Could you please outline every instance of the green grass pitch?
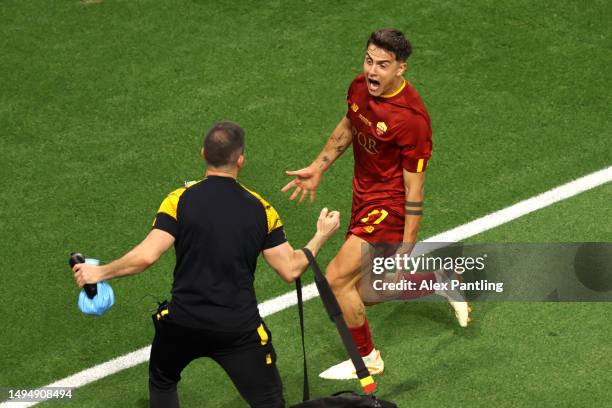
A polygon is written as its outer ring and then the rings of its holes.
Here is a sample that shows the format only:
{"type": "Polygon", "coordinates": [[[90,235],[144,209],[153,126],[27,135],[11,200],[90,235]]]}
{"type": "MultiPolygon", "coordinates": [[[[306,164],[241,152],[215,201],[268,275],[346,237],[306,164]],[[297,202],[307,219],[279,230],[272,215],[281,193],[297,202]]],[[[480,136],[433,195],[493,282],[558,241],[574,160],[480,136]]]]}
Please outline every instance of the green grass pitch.
{"type": "MultiPolygon", "coordinates": [[[[173,254],[168,254],[150,270],[135,277],[112,282],[117,299],[114,309],[100,319],[87,318],[76,309],[76,291],[67,264],[68,253],[77,250],[104,260],[115,259],[145,236],[162,197],[185,181],[201,177],[204,168],[197,153],[205,129],[216,120],[231,118],[247,129],[247,163],[240,180],[272,203],[283,217],[289,239],[296,246],[304,244],[313,231],[315,217],[322,205],[341,210],[345,229],[350,212],[352,160],[348,152],[323,179],[315,205],[291,203],[279,190],[287,180],[282,172],[309,164],[345,110],[346,88],[360,71],[365,42],[370,31],[383,27],[401,27],[415,46],[406,76],[420,92],[430,112],[434,133],[434,153],[427,172],[426,211],[419,237],[426,238],[612,164],[610,108],[612,104],[612,5],[606,1],[573,2],[479,1],[292,2],[110,1],[85,6],[78,1],[4,1],[0,13],[1,62],[0,243],[2,318],[0,387],[36,388],[149,344],[153,335],[149,317],[155,302],[169,295],[173,254]]],[[[476,305],[473,324],[465,331],[458,327],[447,304],[414,302],[381,305],[369,310],[375,339],[384,352],[388,372],[379,379],[380,395],[404,407],[475,406],[605,406],[610,400],[610,305],[605,303],[483,303],[476,305]]],[[[472,242],[612,241],[610,200],[612,189],[608,184],[472,238],[472,242]]],[[[147,366],[143,364],[76,390],[72,407],[147,406],[147,366]]],[[[338,337],[317,299],[306,304],[313,395],[323,395],[358,384],[324,382],[316,374],[344,357],[338,337]]],[[[179,389],[184,407],[244,407],[223,372],[209,361],[198,361],[186,369],[179,389]]],[[[292,308],[269,317],[289,403],[299,401],[301,370],[296,310],[292,308]]],[[[260,302],[290,290],[265,264],[259,263],[256,284],[260,302]]],[[[319,260],[326,265],[342,242],[342,232],[323,249],[319,260]]]]}

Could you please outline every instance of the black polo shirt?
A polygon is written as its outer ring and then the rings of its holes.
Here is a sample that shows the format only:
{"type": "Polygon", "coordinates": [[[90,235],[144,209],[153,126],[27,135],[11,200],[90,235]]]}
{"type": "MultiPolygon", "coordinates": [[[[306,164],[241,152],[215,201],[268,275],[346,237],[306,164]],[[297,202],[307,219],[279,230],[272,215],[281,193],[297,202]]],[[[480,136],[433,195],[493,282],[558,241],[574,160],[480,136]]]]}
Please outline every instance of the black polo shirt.
{"type": "Polygon", "coordinates": [[[182,325],[217,331],[246,331],[256,329],[261,321],[254,289],[254,276],[257,258],[261,251],[287,242],[279,215],[273,207],[256,193],[249,190],[231,177],[209,176],[199,182],[191,183],[172,192],[163,200],[152,227],[166,231],[175,237],[176,264],[169,312],[172,320],[182,325]]]}

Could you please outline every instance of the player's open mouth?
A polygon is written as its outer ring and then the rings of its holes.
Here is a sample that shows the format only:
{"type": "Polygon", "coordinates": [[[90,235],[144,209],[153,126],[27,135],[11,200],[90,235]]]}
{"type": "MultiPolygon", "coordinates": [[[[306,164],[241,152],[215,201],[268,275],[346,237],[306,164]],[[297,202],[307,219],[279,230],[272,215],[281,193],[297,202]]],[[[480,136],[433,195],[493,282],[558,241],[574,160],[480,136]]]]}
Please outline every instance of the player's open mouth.
{"type": "Polygon", "coordinates": [[[368,85],[370,89],[370,90],[375,91],[379,88],[380,84],[380,82],[376,80],[368,78],[368,85]]]}

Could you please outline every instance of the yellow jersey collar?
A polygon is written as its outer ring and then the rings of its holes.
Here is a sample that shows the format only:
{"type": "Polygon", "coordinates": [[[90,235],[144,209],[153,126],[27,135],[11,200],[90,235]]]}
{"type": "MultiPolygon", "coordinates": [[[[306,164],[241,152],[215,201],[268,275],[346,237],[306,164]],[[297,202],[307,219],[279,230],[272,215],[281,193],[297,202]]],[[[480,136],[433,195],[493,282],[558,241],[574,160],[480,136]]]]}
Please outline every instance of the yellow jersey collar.
{"type": "Polygon", "coordinates": [[[391,93],[383,95],[380,96],[383,98],[390,98],[397,95],[405,88],[407,81],[404,79],[401,86],[395,91],[391,93]]]}

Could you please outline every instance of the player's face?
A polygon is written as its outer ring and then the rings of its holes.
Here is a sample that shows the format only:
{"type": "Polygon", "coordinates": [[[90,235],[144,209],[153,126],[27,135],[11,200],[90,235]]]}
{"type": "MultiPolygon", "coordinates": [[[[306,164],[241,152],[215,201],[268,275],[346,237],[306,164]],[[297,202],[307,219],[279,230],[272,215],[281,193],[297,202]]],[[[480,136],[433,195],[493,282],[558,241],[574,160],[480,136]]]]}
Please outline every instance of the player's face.
{"type": "Polygon", "coordinates": [[[379,96],[391,93],[398,89],[404,80],[402,76],[406,69],[406,63],[397,61],[393,52],[388,51],[378,47],[371,43],[367,49],[364,61],[364,72],[366,79],[369,93],[373,96],[379,96]]]}

